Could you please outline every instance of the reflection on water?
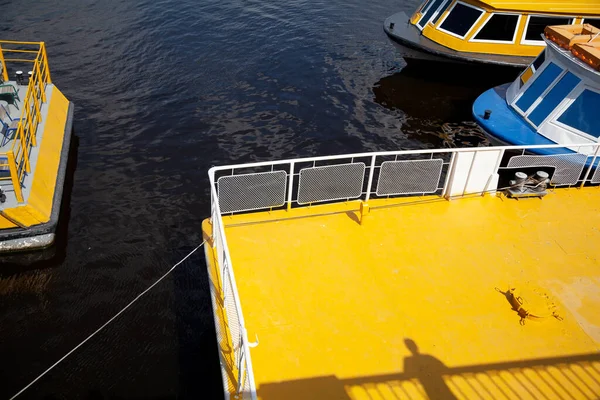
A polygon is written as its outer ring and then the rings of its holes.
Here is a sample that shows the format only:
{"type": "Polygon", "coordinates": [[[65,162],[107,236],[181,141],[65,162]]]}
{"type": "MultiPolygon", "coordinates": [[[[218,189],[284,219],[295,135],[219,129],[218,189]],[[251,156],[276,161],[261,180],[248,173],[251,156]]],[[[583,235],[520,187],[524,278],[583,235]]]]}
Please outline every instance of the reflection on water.
{"type": "MultiPolygon", "coordinates": [[[[366,2],[355,0],[327,0],[285,2],[249,0],[80,1],[23,0],[3,3],[1,32],[4,39],[46,41],[53,81],[75,104],[75,130],[80,140],[71,188],[56,247],[44,254],[51,260],[39,262],[24,256],[0,257],[0,357],[12,363],[0,363],[0,397],[9,397],[92,332],[200,242],[201,221],[208,216],[210,199],[206,172],[212,165],[270,159],[397,149],[486,144],[470,125],[470,104],[477,94],[501,80],[496,74],[469,79],[440,70],[431,72],[407,69],[382,31],[382,21],[393,12],[415,10],[420,0],[366,2]]],[[[34,395],[80,398],[93,394],[98,397],[215,397],[221,390],[207,277],[202,254],[197,253],[96,339],[88,343],[33,388],[34,395]]]]}
{"type": "Polygon", "coordinates": [[[431,148],[446,147],[479,146],[489,145],[488,140],[472,120],[471,109],[474,100],[484,91],[494,86],[514,80],[518,70],[508,68],[467,66],[450,64],[410,64],[398,72],[381,78],[373,87],[374,101],[389,109],[401,113],[402,131],[418,147],[424,145],[431,148]]]}

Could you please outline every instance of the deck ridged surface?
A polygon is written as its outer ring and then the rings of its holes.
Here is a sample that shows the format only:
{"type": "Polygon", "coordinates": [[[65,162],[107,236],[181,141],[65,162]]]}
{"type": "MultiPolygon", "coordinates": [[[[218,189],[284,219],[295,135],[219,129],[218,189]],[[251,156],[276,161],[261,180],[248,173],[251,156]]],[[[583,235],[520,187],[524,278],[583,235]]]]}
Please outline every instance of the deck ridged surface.
{"type": "MultiPolygon", "coordinates": [[[[305,215],[319,211],[333,212],[356,207],[356,203],[301,210],[223,217],[242,307],[250,340],[258,336],[260,345],[250,350],[258,395],[262,399],[301,398],[321,399],[476,398],[600,398],[600,189],[559,189],[543,199],[511,200],[491,196],[372,209],[361,226],[357,211],[310,217],[305,215]],[[563,320],[551,317],[519,323],[520,318],[500,292],[512,287],[542,290],[563,320]],[[272,222],[252,223],[263,218],[272,222]],[[300,218],[278,219],[292,215],[300,218]]],[[[387,202],[371,202],[371,207],[391,204],[387,202]]]]}

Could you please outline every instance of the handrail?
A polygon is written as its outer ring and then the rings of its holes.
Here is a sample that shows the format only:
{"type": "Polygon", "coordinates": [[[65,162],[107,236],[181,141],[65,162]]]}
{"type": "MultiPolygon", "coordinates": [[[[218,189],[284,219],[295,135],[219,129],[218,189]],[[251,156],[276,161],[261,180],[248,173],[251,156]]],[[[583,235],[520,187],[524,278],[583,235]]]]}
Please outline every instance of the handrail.
{"type": "Polygon", "coordinates": [[[9,70],[6,63],[15,63],[14,70],[24,63],[33,64],[30,68],[31,73],[24,98],[20,99],[20,107],[21,113],[12,144],[9,151],[0,154],[0,159],[7,159],[10,175],[16,198],[19,203],[24,201],[22,186],[25,175],[31,171],[29,156],[32,147],[37,146],[37,134],[42,118],[42,106],[46,101],[46,85],[51,82],[46,50],[44,42],[29,42],[0,40],[0,62],[2,69],[2,77],[4,81],[9,81],[9,70]],[[7,58],[4,53],[35,54],[35,58],[7,58]]]}
{"type": "Polygon", "coordinates": [[[248,394],[252,400],[256,400],[256,391],[249,348],[249,344],[239,296],[231,262],[231,258],[224,229],[224,225],[215,188],[213,176],[211,176],[211,197],[213,201],[211,213],[211,218],[213,226],[213,245],[218,254],[217,258],[219,277],[223,287],[223,303],[227,303],[228,298],[233,302],[233,309],[229,309],[225,306],[229,329],[234,329],[238,330],[238,337],[239,343],[236,349],[232,342],[233,352],[233,365],[237,370],[235,376],[236,381],[231,383],[235,389],[238,396],[248,394]],[[231,290],[227,293],[225,281],[227,277],[231,286],[231,290]],[[235,313],[236,318],[232,318],[231,313],[235,313]],[[237,324],[233,323],[237,320],[237,324]]]}
{"type": "Polygon", "coordinates": [[[571,148],[579,148],[586,147],[595,148],[600,146],[600,143],[590,143],[582,143],[563,145],[559,144],[547,145],[526,145],[504,146],[480,147],[454,148],[432,149],[402,150],[374,152],[355,153],[327,156],[306,157],[293,159],[237,164],[211,167],[209,171],[215,171],[231,169],[248,168],[266,166],[287,164],[291,162],[296,163],[342,159],[370,157],[374,155],[379,156],[411,155],[414,154],[428,154],[472,152],[476,150],[480,152],[487,152],[501,150],[524,150],[547,149],[563,149],[567,146],[571,148]]]}

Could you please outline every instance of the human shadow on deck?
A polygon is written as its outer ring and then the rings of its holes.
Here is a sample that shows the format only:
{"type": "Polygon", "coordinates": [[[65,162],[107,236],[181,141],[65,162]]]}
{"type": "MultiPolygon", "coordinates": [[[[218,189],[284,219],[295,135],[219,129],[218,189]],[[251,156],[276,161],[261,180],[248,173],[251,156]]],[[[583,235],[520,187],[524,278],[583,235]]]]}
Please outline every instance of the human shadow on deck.
{"type": "Polygon", "coordinates": [[[347,400],[368,398],[401,399],[427,398],[432,399],[480,398],[513,399],[527,397],[542,399],[569,399],[573,398],[594,399],[600,398],[600,354],[596,353],[559,357],[545,358],[453,367],[447,367],[442,361],[431,355],[421,353],[413,340],[405,338],[405,344],[412,354],[404,359],[404,372],[342,379],[332,375],[274,383],[261,384],[257,389],[259,398],[263,400],[310,398],[316,400],[334,399],[347,400]]]}
{"type": "Polygon", "coordinates": [[[414,341],[410,339],[405,339],[405,344],[411,353],[411,356],[404,358],[404,372],[409,376],[415,376],[419,381],[428,397],[432,399],[449,400],[456,399],[442,377],[448,373],[448,369],[444,363],[438,359],[430,355],[420,353],[418,347],[414,341]]]}

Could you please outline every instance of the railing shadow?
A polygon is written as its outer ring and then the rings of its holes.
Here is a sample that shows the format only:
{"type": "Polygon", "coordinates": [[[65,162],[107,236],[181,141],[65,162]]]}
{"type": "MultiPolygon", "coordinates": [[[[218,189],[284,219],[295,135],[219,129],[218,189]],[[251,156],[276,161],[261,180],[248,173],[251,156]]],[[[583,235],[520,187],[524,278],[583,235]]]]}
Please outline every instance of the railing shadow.
{"type": "Polygon", "coordinates": [[[452,400],[458,398],[475,398],[514,399],[525,398],[548,399],[600,399],[600,353],[596,353],[493,363],[455,367],[448,367],[440,360],[432,355],[421,353],[413,340],[405,338],[405,343],[411,354],[404,359],[402,373],[398,373],[341,379],[332,375],[273,383],[261,384],[258,388],[258,395],[262,400],[311,398],[315,400],[326,399],[405,399],[424,398],[446,400],[452,400]]]}

